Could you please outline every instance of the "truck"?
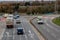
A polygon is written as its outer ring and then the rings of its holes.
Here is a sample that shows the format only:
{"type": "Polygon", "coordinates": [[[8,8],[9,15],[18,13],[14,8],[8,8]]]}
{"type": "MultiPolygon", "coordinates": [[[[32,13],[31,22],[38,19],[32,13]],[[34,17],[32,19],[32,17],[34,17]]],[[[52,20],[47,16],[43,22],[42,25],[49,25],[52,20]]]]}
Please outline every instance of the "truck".
{"type": "Polygon", "coordinates": [[[13,15],[9,15],[6,19],[6,27],[9,28],[13,28],[14,24],[14,22],[13,15]]]}
{"type": "Polygon", "coordinates": [[[18,35],[21,34],[23,35],[24,33],[23,29],[24,30],[23,28],[17,28],[17,33],[18,35]]]}

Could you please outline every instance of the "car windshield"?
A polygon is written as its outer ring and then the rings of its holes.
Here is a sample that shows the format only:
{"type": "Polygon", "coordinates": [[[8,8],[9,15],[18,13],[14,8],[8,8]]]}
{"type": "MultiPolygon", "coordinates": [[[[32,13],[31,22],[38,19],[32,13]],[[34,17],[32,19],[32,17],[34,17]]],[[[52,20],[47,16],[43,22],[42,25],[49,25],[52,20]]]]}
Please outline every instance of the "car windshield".
{"type": "Polygon", "coordinates": [[[17,29],[18,32],[22,32],[24,30],[22,29],[17,29]]]}

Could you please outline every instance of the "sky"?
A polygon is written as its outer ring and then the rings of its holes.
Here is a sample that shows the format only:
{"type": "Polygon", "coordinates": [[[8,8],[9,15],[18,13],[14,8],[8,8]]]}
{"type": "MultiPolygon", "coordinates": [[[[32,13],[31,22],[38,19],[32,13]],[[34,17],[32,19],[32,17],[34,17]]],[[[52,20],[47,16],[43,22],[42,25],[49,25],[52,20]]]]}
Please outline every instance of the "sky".
{"type": "MultiPolygon", "coordinates": [[[[0,2],[3,1],[36,1],[34,0],[0,0],[0,2]]],[[[48,0],[43,0],[46,1],[50,1],[48,0]]],[[[49,0],[52,1],[56,1],[54,0],[49,0]]],[[[40,1],[42,0],[38,0],[40,1]]]]}

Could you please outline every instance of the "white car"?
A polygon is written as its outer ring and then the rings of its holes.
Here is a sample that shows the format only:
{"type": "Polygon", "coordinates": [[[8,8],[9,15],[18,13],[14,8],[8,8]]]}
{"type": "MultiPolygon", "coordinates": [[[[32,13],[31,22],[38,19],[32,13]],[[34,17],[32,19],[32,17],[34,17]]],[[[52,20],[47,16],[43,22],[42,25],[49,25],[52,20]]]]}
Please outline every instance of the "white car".
{"type": "Polygon", "coordinates": [[[13,15],[12,14],[8,15],[8,17],[6,19],[6,24],[7,28],[13,28],[14,22],[13,15]]]}
{"type": "Polygon", "coordinates": [[[14,22],[13,15],[11,14],[9,14],[6,19],[6,21],[10,22],[14,22]]]}
{"type": "Polygon", "coordinates": [[[16,24],[20,24],[21,23],[20,19],[16,19],[16,24]]]}
{"type": "Polygon", "coordinates": [[[10,14],[4,14],[3,17],[6,18],[8,18],[6,17],[10,14]]]}
{"type": "Polygon", "coordinates": [[[43,24],[44,23],[42,19],[37,21],[39,25],[40,24],[43,24]]]}
{"type": "Polygon", "coordinates": [[[9,14],[8,17],[13,18],[13,14],[9,14]]]}
{"type": "Polygon", "coordinates": [[[37,16],[37,19],[41,19],[43,17],[41,16],[37,16]]]}

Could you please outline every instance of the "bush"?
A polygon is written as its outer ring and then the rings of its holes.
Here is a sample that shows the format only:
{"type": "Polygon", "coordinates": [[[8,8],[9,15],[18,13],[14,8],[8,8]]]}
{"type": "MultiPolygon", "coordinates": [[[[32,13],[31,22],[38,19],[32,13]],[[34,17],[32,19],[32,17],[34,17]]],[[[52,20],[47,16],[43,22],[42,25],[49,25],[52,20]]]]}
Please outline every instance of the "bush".
{"type": "Polygon", "coordinates": [[[30,15],[31,13],[32,12],[27,12],[27,15],[30,15]]]}
{"type": "Polygon", "coordinates": [[[58,17],[54,19],[53,18],[52,22],[60,26],[60,17],[58,17]]]}

